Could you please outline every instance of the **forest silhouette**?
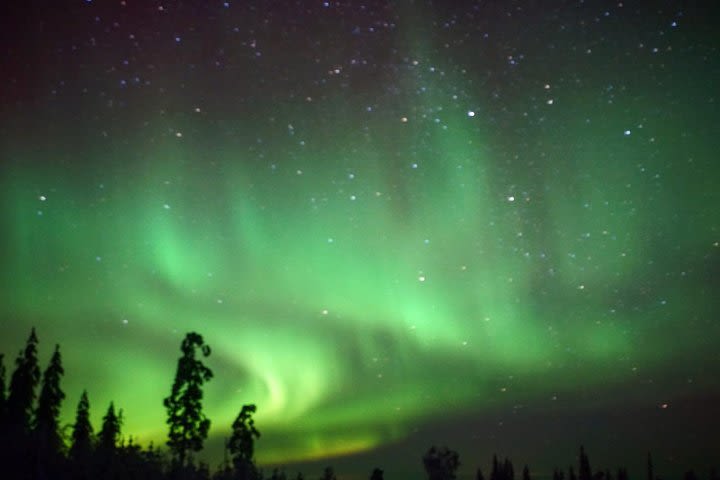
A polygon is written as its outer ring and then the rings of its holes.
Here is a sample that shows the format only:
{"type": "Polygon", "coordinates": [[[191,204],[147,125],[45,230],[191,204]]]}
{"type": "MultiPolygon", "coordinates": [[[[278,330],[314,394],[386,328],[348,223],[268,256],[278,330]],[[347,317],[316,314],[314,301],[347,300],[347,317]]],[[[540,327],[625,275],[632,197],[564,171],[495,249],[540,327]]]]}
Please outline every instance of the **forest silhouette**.
{"type": "MultiPolygon", "coordinates": [[[[291,475],[277,468],[265,473],[257,466],[254,455],[256,441],[261,435],[254,422],[255,404],[242,405],[225,441],[224,461],[214,469],[194,456],[203,449],[211,423],[202,410],[203,385],[213,378],[213,372],[201,360],[210,356],[211,350],[199,333],[187,333],[181,344],[181,352],[170,394],[162,401],[167,413],[168,436],[165,449],[153,445],[141,446],[130,436],[122,435],[123,412],[111,402],[108,406],[99,430],[96,434],[90,420],[90,404],[88,392],[83,391],[78,402],[74,422],[70,425],[60,425],[60,407],[66,396],[60,385],[64,372],[60,348],[57,344],[46,368],[41,374],[38,362],[38,339],[34,327],[24,347],[16,357],[14,370],[7,383],[4,356],[0,353],[0,479],[121,480],[305,480],[302,472],[291,475]]],[[[461,462],[458,453],[444,446],[432,446],[420,457],[428,480],[454,480],[461,462]]],[[[629,480],[626,468],[592,470],[586,450],[580,446],[577,469],[571,464],[567,469],[555,468],[551,480],[629,480]]],[[[516,480],[515,469],[510,459],[493,455],[489,480],[516,480]]],[[[663,480],[655,474],[652,458],[648,453],[646,480],[663,480]]],[[[384,480],[384,471],[377,467],[367,470],[369,480],[384,480]]],[[[329,465],[319,476],[320,480],[338,480],[334,471],[329,465]]],[[[684,474],[683,480],[701,480],[692,468],[684,474]]],[[[534,479],[526,464],[521,473],[522,480],[534,479]]],[[[487,480],[479,467],[475,474],[475,480],[487,480]]],[[[713,467],[707,479],[720,480],[713,467]]]]}

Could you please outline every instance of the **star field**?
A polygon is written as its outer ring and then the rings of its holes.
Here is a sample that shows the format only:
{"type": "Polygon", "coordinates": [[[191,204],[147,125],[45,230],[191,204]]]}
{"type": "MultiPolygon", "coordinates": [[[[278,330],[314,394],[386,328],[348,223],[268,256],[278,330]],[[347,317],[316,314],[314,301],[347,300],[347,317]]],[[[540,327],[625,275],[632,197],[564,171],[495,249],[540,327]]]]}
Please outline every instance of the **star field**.
{"type": "Polygon", "coordinates": [[[242,403],[257,403],[258,460],[265,465],[316,460],[356,468],[352,458],[363,458],[397,472],[419,472],[422,448],[444,442],[460,451],[466,473],[498,450],[548,470],[583,442],[610,463],[636,461],[652,448],[661,469],[679,469],[711,452],[710,432],[720,424],[712,405],[720,392],[718,269],[720,232],[717,93],[718,51],[711,10],[679,3],[557,2],[148,2],[92,0],[6,6],[0,121],[0,286],[0,346],[7,368],[33,325],[38,331],[42,363],[59,342],[64,360],[67,422],[82,389],[88,389],[95,422],[111,400],[125,411],[125,431],[144,443],[166,441],[162,398],[169,393],[181,339],[187,331],[199,331],[214,351],[208,361],[216,376],[206,387],[205,403],[212,425],[206,453],[214,459],[242,403]]]}

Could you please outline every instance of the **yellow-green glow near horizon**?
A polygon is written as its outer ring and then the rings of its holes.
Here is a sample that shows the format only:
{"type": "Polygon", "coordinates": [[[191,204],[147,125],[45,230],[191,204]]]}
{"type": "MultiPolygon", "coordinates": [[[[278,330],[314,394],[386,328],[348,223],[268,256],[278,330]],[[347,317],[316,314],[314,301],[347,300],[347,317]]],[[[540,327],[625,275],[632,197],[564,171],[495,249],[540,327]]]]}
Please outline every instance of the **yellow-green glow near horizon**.
{"type": "MultiPolygon", "coordinates": [[[[164,443],[166,432],[162,398],[169,393],[183,334],[199,331],[213,350],[207,362],[216,375],[205,389],[206,414],[212,419],[211,442],[223,437],[244,402],[258,405],[256,421],[263,435],[256,450],[261,463],[279,463],[366,451],[407,437],[417,426],[447,412],[481,412],[521,403],[546,402],[576,391],[596,392],[599,403],[618,402],[602,393],[608,385],[630,384],[648,372],[695,370],[715,347],[706,339],[718,337],[717,303],[708,284],[713,261],[717,272],[720,174],[708,144],[694,145],[690,164],[677,133],[696,112],[679,108],[672,126],[647,114],[665,93],[659,89],[644,90],[631,115],[607,107],[608,116],[593,115],[592,88],[563,95],[551,77],[529,75],[522,83],[538,99],[535,109],[506,128],[494,120],[504,114],[483,85],[484,72],[444,59],[431,34],[408,19],[392,43],[400,50],[392,73],[357,96],[330,85],[322,101],[308,93],[259,108],[262,120],[215,112],[196,94],[175,92],[179,114],[165,113],[165,99],[147,103],[146,128],[114,138],[111,127],[90,131],[87,145],[66,147],[66,137],[6,139],[0,168],[1,316],[6,367],[34,324],[38,330],[43,363],[58,342],[66,365],[64,418],[69,421],[81,389],[88,388],[96,427],[109,401],[125,410],[125,432],[144,442],[164,443]],[[243,131],[242,140],[218,135],[215,116],[243,131]]],[[[511,99],[509,108],[522,112],[521,99],[511,99]]],[[[699,376],[691,389],[714,382],[699,376]]]]}

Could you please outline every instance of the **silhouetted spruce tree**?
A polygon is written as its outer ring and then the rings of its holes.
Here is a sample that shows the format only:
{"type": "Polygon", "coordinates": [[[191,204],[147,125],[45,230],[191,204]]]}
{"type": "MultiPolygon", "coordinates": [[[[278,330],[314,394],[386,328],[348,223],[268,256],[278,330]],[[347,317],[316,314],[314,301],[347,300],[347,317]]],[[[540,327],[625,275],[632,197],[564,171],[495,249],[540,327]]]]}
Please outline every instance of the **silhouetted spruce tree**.
{"type": "Polygon", "coordinates": [[[568,470],[568,479],[571,480],[578,480],[573,467],[571,465],[568,470]]]}
{"type": "Polygon", "coordinates": [[[120,439],[122,422],[122,411],[116,414],[113,402],[111,402],[105,415],[102,420],[102,425],[97,437],[97,441],[95,455],[95,477],[106,478],[118,475],[118,448],[120,439]]]}
{"type": "Polygon", "coordinates": [[[189,332],[181,344],[182,355],[178,361],[176,374],[170,395],[163,402],[168,414],[167,424],[169,425],[168,444],[173,454],[173,461],[181,467],[185,466],[189,453],[196,452],[202,449],[203,443],[207,436],[211,421],[202,413],[203,384],[214,376],[212,371],[196,358],[196,349],[200,349],[203,356],[208,357],[210,353],[210,347],[205,344],[202,336],[194,332],[189,332]]]}
{"type": "Polygon", "coordinates": [[[54,463],[62,452],[63,442],[60,431],[59,418],[61,403],[66,397],[59,384],[64,373],[59,347],[57,344],[48,366],[43,374],[41,388],[35,418],[35,433],[40,461],[47,463],[54,463]]]}
{"type": "Polygon", "coordinates": [[[525,465],[523,469],[522,478],[524,480],[531,480],[530,477],[529,469],[528,465],[525,465]]]}
{"type": "Polygon", "coordinates": [[[384,480],[384,471],[378,468],[374,468],[371,474],[370,480],[384,480]]]}
{"type": "Polygon", "coordinates": [[[428,476],[429,480],[452,480],[456,478],[456,472],[460,464],[458,453],[445,447],[438,448],[433,446],[422,456],[423,465],[428,476]]]}
{"type": "Polygon", "coordinates": [[[71,444],[69,452],[70,459],[80,463],[87,462],[92,452],[92,441],[93,429],[90,422],[89,405],[89,400],[87,395],[87,391],[84,390],[79,401],[76,412],[75,422],[73,426],[71,437],[71,444]]]}
{"type": "Polygon", "coordinates": [[[579,468],[579,476],[578,480],[592,480],[592,472],[590,466],[589,460],[586,454],[583,446],[580,447],[579,468]]]}
{"type": "Polygon", "coordinates": [[[72,428],[69,456],[71,475],[73,479],[82,480],[92,478],[91,467],[91,463],[93,452],[93,429],[90,422],[89,403],[87,392],[84,390],[81,395],[76,411],[75,421],[72,428]]]}
{"type": "Polygon", "coordinates": [[[60,470],[60,463],[63,457],[64,442],[60,432],[59,417],[61,404],[66,396],[60,387],[60,381],[64,373],[59,347],[57,344],[47,368],[43,373],[40,392],[33,422],[33,455],[34,471],[36,478],[44,478],[49,475],[60,470]]]}
{"type": "Polygon", "coordinates": [[[117,448],[121,433],[122,423],[122,409],[117,415],[115,412],[114,403],[111,402],[105,415],[102,424],[100,432],[98,434],[98,441],[97,446],[99,451],[110,452],[114,452],[117,448]]]}
{"type": "Polygon", "coordinates": [[[337,480],[336,476],[335,476],[333,468],[329,466],[326,466],[320,479],[321,480],[337,480]]]}
{"type": "Polygon", "coordinates": [[[491,471],[490,480],[501,480],[500,477],[499,464],[497,456],[497,454],[493,455],[491,471]]]}
{"type": "Polygon", "coordinates": [[[240,412],[232,425],[232,434],[227,444],[227,448],[231,455],[233,465],[237,476],[242,480],[253,480],[259,476],[254,464],[254,440],[260,438],[260,432],[255,428],[252,416],[256,411],[256,406],[252,404],[248,405],[243,405],[240,412]]]}
{"type": "Polygon", "coordinates": [[[476,480],[484,480],[484,477],[481,468],[478,468],[476,472],[475,479],[476,480]]]}
{"type": "Polygon", "coordinates": [[[36,388],[40,379],[40,371],[37,358],[37,346],[38,342],[34,327],[32,329],[24,350],[20,352],[16,360],[16,367],[11,378],[6,410],[7,422],[10,434],[14,436],[17,442],[29,435],[31,428],[34,403],[36,396],[36,388]]]}
{"type": "Polygon", "coordinates": [[[35,451],[31,438],[36,395],[36,391],[40,378],[40,371],[37,358],[37,346],[38,342],[34,327],[32,328],[24,349],[20,351],[15,361],[15,369],[10,379],[9,388],[6,404],[4,430],[2,441],[5,448],[1,448],[0,457],[4,471],[29,472],[31,463],[36,463],[33,459],[35,451]]]}
{"type": "Polygon", "coordinates": [[[553,471],[553,480],[564,480],[564,472],[559,469],[556,466],[553,471]]]}

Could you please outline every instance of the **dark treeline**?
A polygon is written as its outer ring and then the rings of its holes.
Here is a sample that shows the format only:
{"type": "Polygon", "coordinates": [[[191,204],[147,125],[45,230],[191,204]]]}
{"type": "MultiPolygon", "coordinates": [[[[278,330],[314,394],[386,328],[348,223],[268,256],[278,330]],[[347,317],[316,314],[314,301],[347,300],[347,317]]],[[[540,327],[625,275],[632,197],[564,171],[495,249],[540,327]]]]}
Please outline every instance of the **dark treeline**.
{"type": "MultiPolygon", "coordinates": [[[[165,449],[150,445],[143,447],[130,436],[122,435],[123,411],[111,403],[106,408],[99,431],[95,432],[90,419],[90,398],[87,391],[83,391],[78,401],[73,425],[61,425],[59,419],[61,404],[66,399],[60,383],[64,374],[60,349],[57,344],[48,364],[42,374],[37,359],[38,339],[33,328],[24,349],[19,352],[12,375],[7,380],[3,354],[0,354],[0,478],[10,480],[20,479],[37,480],[53,479],[64,480],[108,479],[113,480],[305,480],[303,474],[288,475],[281,469],[263,473],[256,465],[254,455],[255,441],[261,437],[252,417],[256,410],[256,405],[243,405],[229,429],[223,462],[212,470],[208,465],[195,459],[195,455],[202,450],[211,422],[202,411],[203,384],[213,378],[213,373],[201,360],[212,352],[201,335],[193,332],[187,334],[182,342],[175,376],[170,393],[163,401],[167,413],[168,437],[165,449]]],[[[421,458],[428,480],[454,480],[461,462],[458,453],[446,448],[432,446],[421,458]]],[[[565,469],[555,468],[552,480],[628,480],[628,472],[623,468],[592,470],[586,451],[580,447],[577,469],[572,465],[565,469]]],[[[500,459],[495,454],[487,479],[479,468],[474,475],[476,480],[516,480],[515,468],[509,458],[500,459]]],[[[652,459],[648,453],[646,480],[665,480],[655,475],[652,459]]],[[[326,467],[318,478],[322,480],[337,480],[333,467],[326,467]]],[[[369,480],[384,480],[384,471],[376,467],[368,472],[369,480]]],[[[692,469],[685,473],[683,480],[702,480],[692,469]]],[[[522,480],[532,480],[530,469],[526,464],[521,471],[522,480]]],[[[710,470],[709,480],[720,480],[714,468],[710,470]]]]}

